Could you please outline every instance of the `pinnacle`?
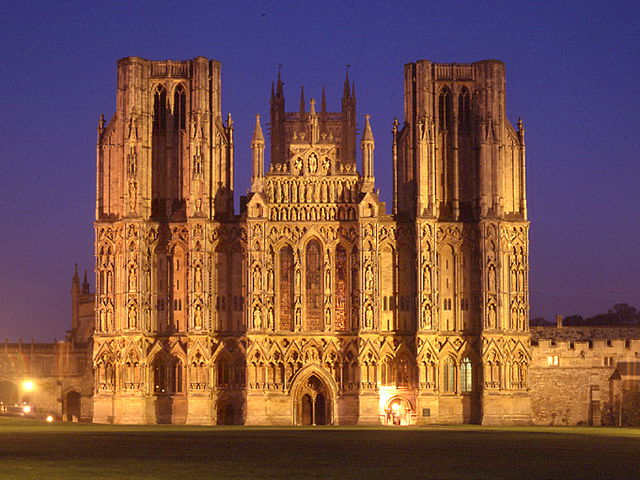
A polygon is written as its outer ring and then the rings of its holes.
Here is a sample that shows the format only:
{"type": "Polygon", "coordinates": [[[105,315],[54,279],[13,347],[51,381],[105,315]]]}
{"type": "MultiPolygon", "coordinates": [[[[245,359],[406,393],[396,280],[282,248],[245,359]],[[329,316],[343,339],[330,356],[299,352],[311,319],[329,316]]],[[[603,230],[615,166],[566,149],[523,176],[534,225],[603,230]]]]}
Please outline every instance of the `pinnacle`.
{"type": "Polygon", "coordinates": [[[362,142],[367,141],[373,142],[374,140],[370,124],[370,115],[366,113],[365,118],[365,125],[362,138],[362,142]]]}
{"type": "Polygon", "coordinates": [[[256,114],[256,122],[252,138],[252,142],[263,142],[264,144],[264,137],[260,121],[260,114],[256,114]]]}

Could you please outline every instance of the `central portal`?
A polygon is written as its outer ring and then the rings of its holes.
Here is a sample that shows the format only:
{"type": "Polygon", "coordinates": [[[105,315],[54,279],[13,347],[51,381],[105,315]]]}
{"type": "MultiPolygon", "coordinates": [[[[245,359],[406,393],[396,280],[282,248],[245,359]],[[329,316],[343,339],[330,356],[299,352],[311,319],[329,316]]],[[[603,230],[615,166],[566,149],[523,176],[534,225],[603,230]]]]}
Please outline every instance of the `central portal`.
{"type": "Polygon", "coordinates": [[[304,426],[321,425],[327,425],[331,423],[331,406],[330,399],[327,388],[321,380],[315,375],[311,375],[301,389],[296,400],[296,424],[304,426]]]}

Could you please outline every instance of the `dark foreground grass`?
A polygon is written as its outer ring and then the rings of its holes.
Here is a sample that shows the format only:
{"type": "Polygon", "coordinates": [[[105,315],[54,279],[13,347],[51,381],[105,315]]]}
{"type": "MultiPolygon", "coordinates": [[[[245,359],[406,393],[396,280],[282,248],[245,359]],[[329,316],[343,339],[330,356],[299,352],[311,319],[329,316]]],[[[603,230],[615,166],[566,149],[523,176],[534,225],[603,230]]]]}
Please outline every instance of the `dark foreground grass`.
{"type": "Polygon", "coordinates": [[[168,479],[177,480],[200,479],[570,479],[640,479],[640,429],[435,427],[406,429],[388,428],[278,428],[157,426],[139,427],[62,424],[47,425],[41,422],[0,418],[0,479],[41,480],[74,479],[168,479]]]}

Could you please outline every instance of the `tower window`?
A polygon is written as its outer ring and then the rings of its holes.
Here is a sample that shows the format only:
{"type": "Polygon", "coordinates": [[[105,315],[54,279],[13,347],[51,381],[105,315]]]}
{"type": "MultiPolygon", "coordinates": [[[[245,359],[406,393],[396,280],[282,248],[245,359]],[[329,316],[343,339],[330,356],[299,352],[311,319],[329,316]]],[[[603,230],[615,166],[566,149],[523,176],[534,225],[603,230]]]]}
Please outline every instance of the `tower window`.
{"type": "Polygon", "coordinates": [[[460,92],[458,99],[458,128],[460,133],[469,133],[470,126],[471,122],[470,99],[470,95],[468,90],[465,86],[460,92]]]}
{"type": "Polygon", "coordinates": [[[184,88],[181,84],[176,89],[174,95],[174,130],[184,130],[186,124],[185,120],[186,114],[186,96],[184,88]]]}
{"type": "Polygon", "coordinates": [[[154,96],[154,105],[153,128],[153,133],[158,133],[166,127],[166,91],[163,86],[159,85],[156,89],[154,96]]]}
{"type": "Polygon", "coordinates": [[[441,92],[439,96],[439,127],[440,131],[445,131],[449,129],[450,122],[451,116],[451,94],[448,88],[444,88],[441,92]]]}

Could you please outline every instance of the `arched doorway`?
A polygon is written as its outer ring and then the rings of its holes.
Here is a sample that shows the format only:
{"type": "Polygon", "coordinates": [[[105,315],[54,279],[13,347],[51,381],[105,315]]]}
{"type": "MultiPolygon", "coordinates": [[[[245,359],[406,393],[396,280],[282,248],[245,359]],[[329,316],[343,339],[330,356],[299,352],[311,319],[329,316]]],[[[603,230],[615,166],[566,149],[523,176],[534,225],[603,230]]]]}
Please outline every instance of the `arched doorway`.
{"type": "Polygon", "coordinates": [[[385,425],[398,426],[404,426],[412,424],[413,416],[413,409],[409,401],[400,397],[393,397],[387,404],[385,411],[385,425]]]}
{"type": "Polygon", "coordinates": [[[5,405],[15,405],[18,401],[18,390],[17,385],[12,382],[8,381],[0,381],[0,404],[5,405]]]}
{"type": "Polygon", "coordinates": [[[81,396],[79,392],[72,390],[65,395],[63,399],[63,419],[67,421],[77,421],[80,419],[81,409],[81,396]]]}
{"type": "Polygon", "coordinates": [[[224,400],[218,405],[217,410],[217,425],[237,425],[242,424],[242,410],[241,406],[236,403],[232,400],[224,400]]]}
{"type": "Polygon", "coordinates": [[[332,423],[330,395],[326,385],[315,375],[311,375],[304,383],[298,394],[295,405],[296,409],[296,424],[305,426],[320,425],[327,425],[332,423]]]}

